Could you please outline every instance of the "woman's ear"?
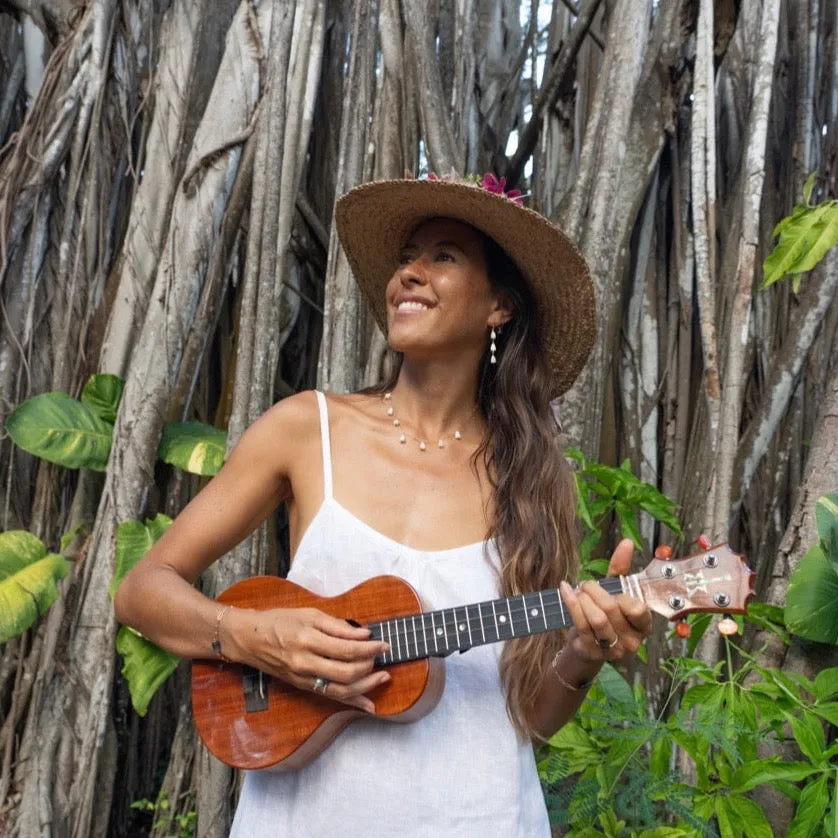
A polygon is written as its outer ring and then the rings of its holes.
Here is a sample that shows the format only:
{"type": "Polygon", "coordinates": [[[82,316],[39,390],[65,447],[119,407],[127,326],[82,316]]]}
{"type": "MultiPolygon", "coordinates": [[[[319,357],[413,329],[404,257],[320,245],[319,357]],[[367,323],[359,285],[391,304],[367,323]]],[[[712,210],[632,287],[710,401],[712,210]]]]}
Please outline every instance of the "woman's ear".
{"type": "Polygon", "coordinates": [[[514,311],[514,305],[511,296],[507,291],[500,291],[497,298],[488,322],[489,327],[498,328],[506,324],[513,317],[514,311]]]}

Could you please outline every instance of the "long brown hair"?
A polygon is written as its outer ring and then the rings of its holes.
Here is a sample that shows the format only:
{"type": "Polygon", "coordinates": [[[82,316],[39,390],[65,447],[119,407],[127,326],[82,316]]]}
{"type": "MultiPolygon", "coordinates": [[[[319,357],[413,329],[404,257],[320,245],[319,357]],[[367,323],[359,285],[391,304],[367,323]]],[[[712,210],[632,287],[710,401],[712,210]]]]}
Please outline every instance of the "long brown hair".
{"type": "MultiPolygon", "coordinates": [[[[482,456],[493,490],[494,514],[487,537],[495,538],[500,556],[500,587],[504,597],[558,587],[561,580],[575,581],[578,570],[576,542],[576,496],[572,475],[559,444],[557,423],[550,404],[550,374],[537,316],[535,300],[515,264],[492,239],[483,237],[491,287],[510,296],[514,313],[497,338],[497,364],[490,364],[488,351],[483,357],[479,372],[478,404],[486,420],[487,433],[474,455],[474,465],[482,456]]],[[[549,632],[507,642],[501,657],[500,672],[506,694],[507,713],[520,737],[540,737],[535,718],[536,702],[550,673],[551,660],[564,644],[564,632],[549,632]]],[[[367,392],[382,392],[395,386],[401,366],[401,356],[396,354],[389,380],[367,392]]]]}

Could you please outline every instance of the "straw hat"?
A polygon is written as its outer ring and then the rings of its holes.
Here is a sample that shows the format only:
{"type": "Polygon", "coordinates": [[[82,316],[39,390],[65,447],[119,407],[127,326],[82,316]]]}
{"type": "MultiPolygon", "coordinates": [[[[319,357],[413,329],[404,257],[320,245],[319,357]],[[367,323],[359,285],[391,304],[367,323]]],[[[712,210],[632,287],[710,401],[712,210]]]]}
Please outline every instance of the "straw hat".
{"type": "Polygon", "coordinates": [[[437,216],[465,222],[492,238],[516,264],[535,297],[542,334],[553,375],[553,398],[567,391],[583,367],[594,343],[596,328],[595,293],[583,255],[564,233],[535,211],[522,206],[517,192],[503,193],[504,183],[487,174],[480,184],[470,181],[434,178],[426,180],[388,180],[362,184],[338,199],[334,215],[339,237],[354,275],[366,296],[379,326],[387,332],[386,286],[398,266],[400,251],[410,234],[423,221],[437,216]]]}

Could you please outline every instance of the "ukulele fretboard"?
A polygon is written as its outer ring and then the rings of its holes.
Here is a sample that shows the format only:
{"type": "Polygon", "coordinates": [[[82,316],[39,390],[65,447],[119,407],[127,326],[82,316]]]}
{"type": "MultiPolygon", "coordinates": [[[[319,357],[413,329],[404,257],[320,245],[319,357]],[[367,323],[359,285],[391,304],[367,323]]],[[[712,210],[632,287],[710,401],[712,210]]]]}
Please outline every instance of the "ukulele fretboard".
{"type": "MultiPolygon", "coordinates": [[[[380,639],[390,644],[390,650],[376,658],[376,665],[386,665],[429,657],[444,657],[456,651],[462,652],[473,647],[568,627],[573,623],[557,589],[543,591],[396,618],[383,622],[369,624],[373,639],[380,639]]],[[[624,592],[640,596],[640,587],[633,583],[633,577],[608,577],[599,583],[610,595],[624,592]]]]}

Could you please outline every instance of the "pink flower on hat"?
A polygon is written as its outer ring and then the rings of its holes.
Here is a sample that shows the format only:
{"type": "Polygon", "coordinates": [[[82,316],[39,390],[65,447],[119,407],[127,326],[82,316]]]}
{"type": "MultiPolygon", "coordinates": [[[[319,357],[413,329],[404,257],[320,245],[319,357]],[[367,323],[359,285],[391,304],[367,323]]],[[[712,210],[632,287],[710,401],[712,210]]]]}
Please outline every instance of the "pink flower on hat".
{"type": "Polygon", "coordinates": [[[506,177],[497,178],[493,173],[488,172],[483,175],[481,184],[482,188],[488,191],[505,196],[519,205],[523,206],[522,194],[521,190],[516,189],[505,192],[506,177]]]}
{"type": "Polygon", "coordinates": [[[523,206],[522,191],[517,189],[505,191],[506,177],[498,177],[489,171],[483,175],[468,175],[464,178],[460,178],[453,172],[447,176],[440,176],[430,171],[427,175],[427,180],[436,181],[463,182],[475,185],[488,191],[508,198],[517,204],[523,206]]]}

